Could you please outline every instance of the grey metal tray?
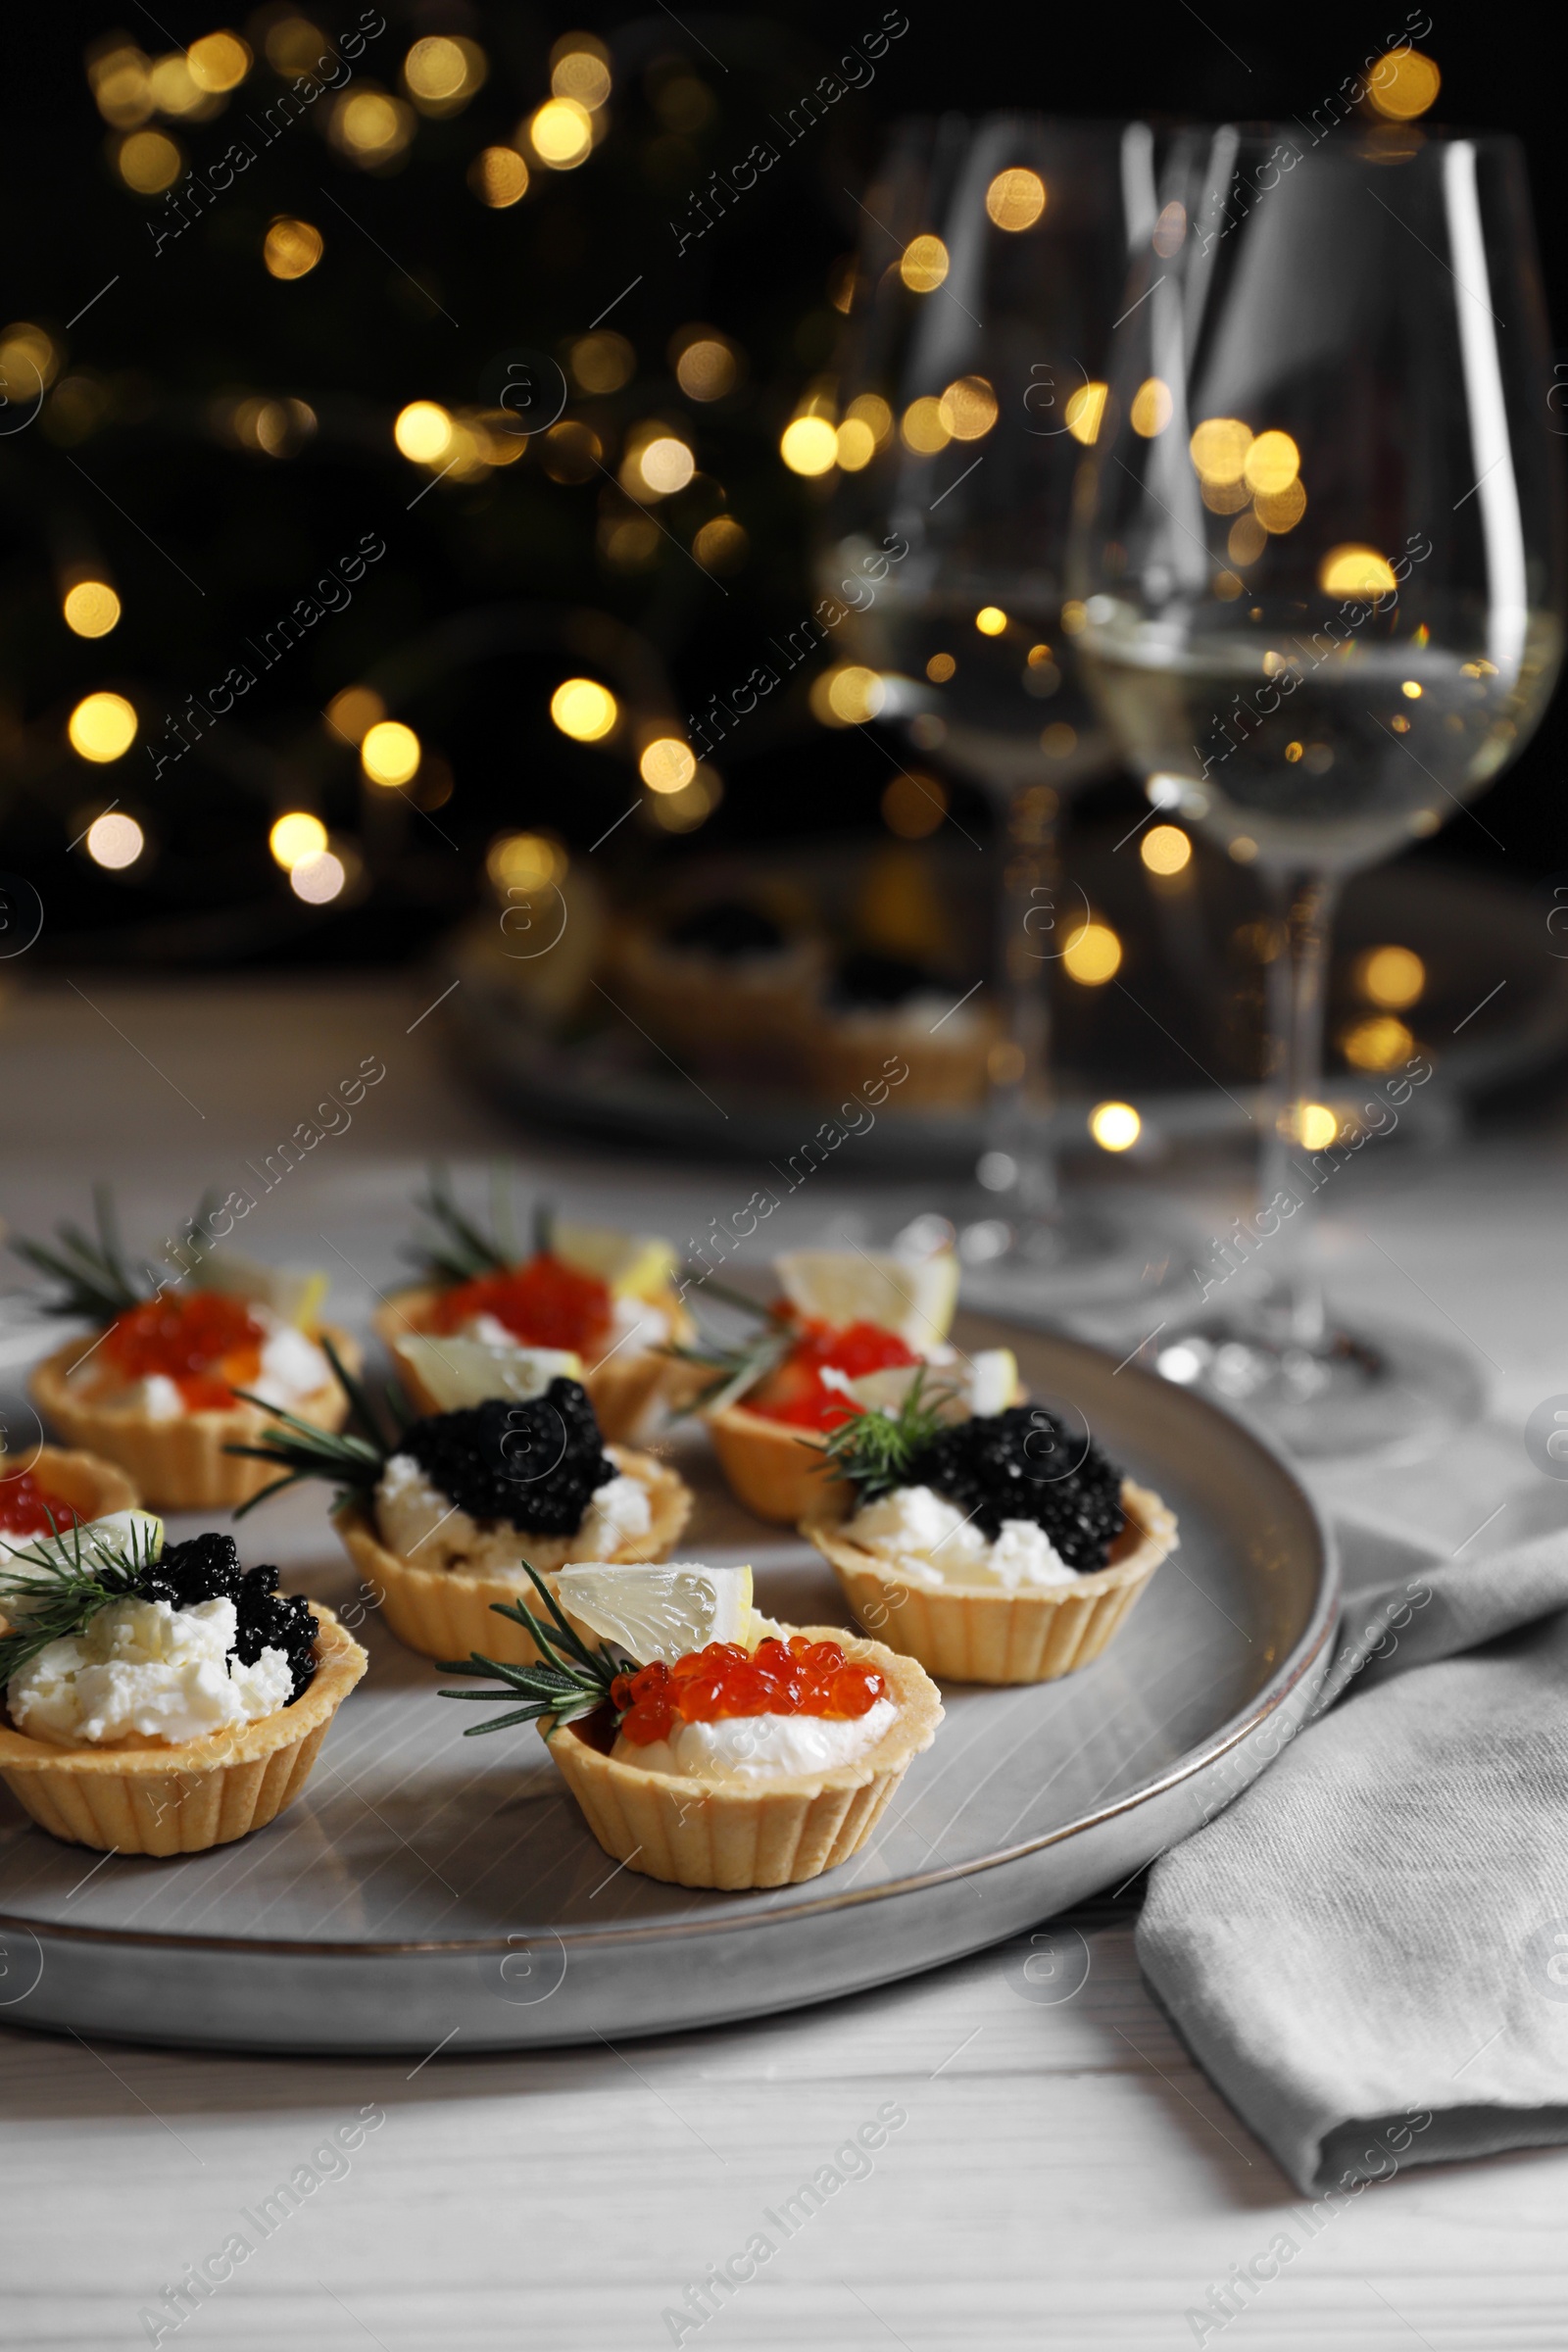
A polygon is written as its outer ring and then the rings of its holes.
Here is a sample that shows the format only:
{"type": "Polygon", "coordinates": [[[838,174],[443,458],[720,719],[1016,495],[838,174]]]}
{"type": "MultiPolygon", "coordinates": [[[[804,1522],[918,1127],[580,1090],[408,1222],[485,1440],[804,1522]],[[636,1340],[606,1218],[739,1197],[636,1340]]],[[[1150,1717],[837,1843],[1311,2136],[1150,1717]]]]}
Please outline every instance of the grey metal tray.
{"type": "MultiPolygon", "coordinates": [[[[673,1889],[611,1864],[586,1830],[532,1729],[465,1740],[469,1712],[434,1695],[443,1678],[368,1618],[359,1630],[372,1666],[332,1726],[307,1794],[267,1831],[207,1855],[162,1860],[101,1856],[51,1840],[0,1790],[0,2023],[183,2044],[328,2052],[527,2046],[704,2026],[825,1999],[917,1972],[1008,1936],[1131,1875],[1252,1779],[1306,1711],[1326,1667],[1338,1597],[1337,1569],[1318,1512],[1287,1467],[1240,1425],[1198,1398],[1083,1345],[966,1316],[958,1328],[963,1346],[1012,1345],[1033,1395],[1073,1407],[1115,1459],[1176,1508],[1183,1539],[1102,1661],[1056,1684],[1007,1690],[950,1686],[936,1745],[916,1759],[867,1848],[838,1871],[799,1887],[737,1895],[673,1889]]],[[[680,1457],[701,1497],[684,1555],[755,1562],[760,1605],[796,1622],[844,1622],[836,1587],[815,1554],[746,1518],[695,1447],[680,1457]]],[[[343,1607],[355,1589],[315,1494],[288,1497],[242,1524],[245,1558],[279,1560],[289,1585],[343,1607]]]]}

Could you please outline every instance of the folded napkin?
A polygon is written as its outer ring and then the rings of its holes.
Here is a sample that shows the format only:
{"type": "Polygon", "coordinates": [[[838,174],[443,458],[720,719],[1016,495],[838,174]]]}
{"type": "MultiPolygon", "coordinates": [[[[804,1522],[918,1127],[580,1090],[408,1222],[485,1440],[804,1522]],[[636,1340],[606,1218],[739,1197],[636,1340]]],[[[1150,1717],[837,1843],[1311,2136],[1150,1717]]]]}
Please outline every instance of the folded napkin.
{"type": "MultiPolygon", "coordinates": [[[[1438,1564],[1403,1544],[1404,1573],[1350,1599],[1319,1711],[1256,1783],[1154,1867],[1137,1936],[1142,1968],[1200,2065],[1301,2189],[1346,2191],[1410,2164],[1568,2138],[1568,1536],[1561,1531],[1474,1565],[1438,1564]]],[[[1350,1529],[1347,1547],[1365,1564],[1367,1533],[1350,1529]]]]}

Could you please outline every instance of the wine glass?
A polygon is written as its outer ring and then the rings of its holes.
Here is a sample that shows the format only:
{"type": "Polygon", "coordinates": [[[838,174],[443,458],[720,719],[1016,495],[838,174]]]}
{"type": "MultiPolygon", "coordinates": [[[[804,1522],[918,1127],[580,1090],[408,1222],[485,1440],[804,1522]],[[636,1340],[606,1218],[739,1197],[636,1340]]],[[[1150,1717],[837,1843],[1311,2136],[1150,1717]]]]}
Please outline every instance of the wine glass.
{"type": "Polygon", "coordinates": [[[1050,1134],[1050,987],[1054,967],[1089,925],[1088,900],[1062,883],[1057,853],[1059,814],[1071,794],[1118,765],[1115,740],[1085,694],[1061,613],[1073,475],[1104,396],[1104,360],[1132,251],[1156,233],[1156,136],[1149,126],[1001,114],[974,121],[954,115],[901,124],[859,208],[862,231],[837,385],[839,468],[819,584],[852,607],[838,635],[843,658],[875,673],[875,693],[853,713],[898,722],[916,751],[988,792],[1001,819],[995,881],[994,1028],[986,1048],[986,1138],[959,1246],[985,1292],[1064,1302],[1078,1279],[1113,1288],[1116,1256],[1135,1279],[1150,1253],[1147,1218],[1135,1236],[1107,1213],[1062,1198],[1050,1134]]]}
{"type": "Polygon", "coordinates": [[[1182,153],[1160,190],[1180,243],[1135,262],[1099,433],[1082,464],[1071,564],[1077,650],[1091,687],[1157,808],[1185,817],[1263,880],[1272,910],[1261,1211],[1249,1228],[1234,1280],[1216,1255],[1200,1318],[1166,1337],[1160,1369],[1243,1405],[1302,1455],[1352,1453],[1418,1443],[1479,1411],[1485,1393],[1471,1355],[1436,1335],[1332,1322],[1306,1244],[1314,1198],[1429,1068],[1394,1023],[1388,1073],[1347,1124],[1322,1100],[1325,968],[1336,895],[1345,876],[1438,829],[1515,757],[1539,720],[1560,664],[1562,578],[1548,357],[1523,160],[1508,138],[1349,124],[1316,145],[1298,126],[1223,126],[1182,153]]]}

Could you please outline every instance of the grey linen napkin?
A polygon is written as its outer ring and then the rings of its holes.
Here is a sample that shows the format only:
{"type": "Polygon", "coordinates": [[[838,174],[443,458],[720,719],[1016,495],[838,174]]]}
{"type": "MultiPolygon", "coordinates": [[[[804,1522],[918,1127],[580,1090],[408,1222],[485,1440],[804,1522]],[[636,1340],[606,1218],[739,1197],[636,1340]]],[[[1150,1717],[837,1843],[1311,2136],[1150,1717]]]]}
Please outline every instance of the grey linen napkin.
{"type": "MultiPolygon", "coordinates": [[[[1321,1710],[1240,1798],[1156,1864],[1137,1935],[1146,1977],[1206,2073],[1300,2189],[1315,2192],[1387,2178],[1401,2165],[1568,2140],[1568,1533],[1558,1532],[1475,1565],[1424,1564],[1403,1544],[1404,1573],[1348,1600],[1321,1710]]],[[[1347,1530],[1351,1551],[1382,1541],[1365,1531],[1347,1530]]]]}

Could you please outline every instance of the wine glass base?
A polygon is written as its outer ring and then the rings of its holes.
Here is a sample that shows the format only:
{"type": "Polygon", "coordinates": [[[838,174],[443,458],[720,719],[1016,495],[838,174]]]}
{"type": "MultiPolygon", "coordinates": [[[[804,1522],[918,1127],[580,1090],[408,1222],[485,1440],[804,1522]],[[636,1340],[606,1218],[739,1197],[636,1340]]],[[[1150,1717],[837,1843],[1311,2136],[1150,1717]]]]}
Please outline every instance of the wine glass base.
{"type": "Polygon", "coordinates": [[[1151,1296],[1164,1283],[1185,1280],[1195,1261],[1189,1243],[1148,1201],[1124,1207],[1069,1196],[1053,1216],[983,1217],[962,1224],[956,1241],[963,1267],[963,1300],[974,1307],[1024,1317],[1055,1317],[1076,1308],[1151,1296]]]}
{"type": "Polygon", "coordinates": [[[1160,1375],[1252,1420],[1291,1454],[1303,1459],[1423,1453],[1442,1439],[1482,1419],[1487,1406],[1487,1379],[1471,1354],[1428,1332],[1379,1324],[1352,1332],[1331,1331],[1318,1346],[1306,1347],[1242,1322],[1219,1319],[1192,1326],[1170,1337],[1152,1360],[1160,1375]]]}

